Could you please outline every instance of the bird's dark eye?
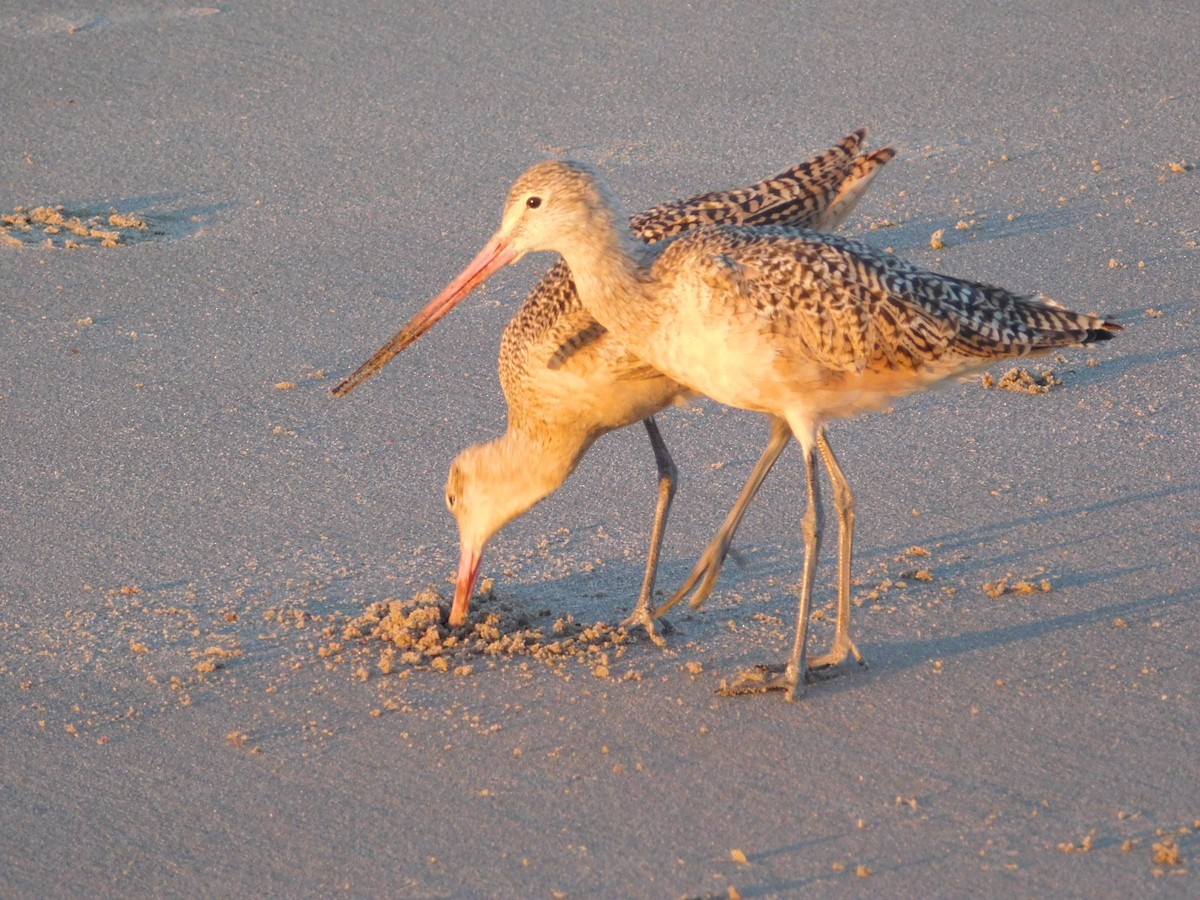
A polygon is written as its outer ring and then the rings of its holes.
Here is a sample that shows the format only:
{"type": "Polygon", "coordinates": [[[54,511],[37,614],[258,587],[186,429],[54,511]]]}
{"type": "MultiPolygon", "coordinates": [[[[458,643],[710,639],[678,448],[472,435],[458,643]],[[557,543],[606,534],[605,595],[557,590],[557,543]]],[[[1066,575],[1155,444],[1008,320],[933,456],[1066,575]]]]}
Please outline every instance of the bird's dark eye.
{"type": "Polygon", "coordinates": [[[540,207],[542,200],[539,196],[532,196],[527,199],[527,207],[533,209],[540,207]]]}

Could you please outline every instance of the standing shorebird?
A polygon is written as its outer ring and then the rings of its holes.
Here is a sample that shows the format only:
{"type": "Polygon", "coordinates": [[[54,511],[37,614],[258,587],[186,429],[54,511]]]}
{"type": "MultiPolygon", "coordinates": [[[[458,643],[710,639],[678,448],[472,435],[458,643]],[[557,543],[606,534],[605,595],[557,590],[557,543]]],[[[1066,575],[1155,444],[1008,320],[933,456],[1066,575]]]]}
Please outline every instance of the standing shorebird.
{"type": "MultiPolygon", "coordinates": [[[[565,263],[560,261],[546,274],[505,329],[500,348],[499,370],[509,412],[507,432],[496,440],[466,448],[451,465],[445,500],[459,526],[461,555],[450,625],[464,624],[485,547],[499,529],[560,487],[592,444],[605,433],[641,420],[649,435],[657,463],[659,489],[646,570],[638,600],[627,624],[642,624],[657,643],[652,600],[659,553],[677,473],[652,415],[691,392],[645,364],[621,345],[582,307],[565,263]]],[[[862,129],[810,161],[744,189],[707,194],[658,206],[632,218],[631,228],[643,241],[654,242],[703,225],[780,223],[833,231],[847,218],[879,168],[895,155],[889,147],[865,154],[862,129]]],[[[699,584],[694,601],[701,602],[712,590],[743,513],[790,437],[787,427],[774,427],[771,439],[734,508],[672,603],[699,584]]],[[[433,322],[412,323],[332,392],[342,397],[376,372],[433,322]]]]}
{"type": "MultiPolygon", "coordinates": [[[[838,511],[853,511],[853,496],[823,433],[824,422],[888,406],[894,399],[982,369],[998,360],[1110,339],[1121,326],[1094,316],[1070,311],[1053,302],[925,270],[858,242],[790,227],[709,226],[690,231],[673,240],[649,245],[636,238],[613,192],[590,166],[566,161],[538,163],[518,179],[509,193],[500,228],[463,272],[427,306],[424,321],[434,321],[493,273],[533,251],[557,251],[569,265],[582,305],[632,353],[677,382],[727,405],[762,412],[785,421],[804,451],[808,504],[803,519],[805,553],[795,639],[786,667],[774,677],[735,681],[730,693],[782,689],[791,701],[807,679],[806,636],[822,524],[814,452],[819,449],[830,471],[838,511]]],[[[855,652],[852,643],[835,637],[834,664],[855,652]]]]}

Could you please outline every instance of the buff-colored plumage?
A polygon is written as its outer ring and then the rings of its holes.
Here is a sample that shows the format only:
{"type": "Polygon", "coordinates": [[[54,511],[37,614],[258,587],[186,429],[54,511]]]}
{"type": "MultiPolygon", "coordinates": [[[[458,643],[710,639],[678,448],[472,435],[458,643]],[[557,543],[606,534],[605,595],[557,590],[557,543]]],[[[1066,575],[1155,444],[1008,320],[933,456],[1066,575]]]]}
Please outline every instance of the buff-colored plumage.
{"type": "MultiPolygon", "coordinates": [[[[643,419],[650,437],[659,473],[659,494],[645,576],[632,620],[645,626],[657,641],[650,606],[659,549],[674,488],[675,469],[651,416],[690,392],[627,351],[582,306],[566,265],[560,261],[547,272],[506,327],[501,341],[499,371],[509,410],[508,429],[499,439],[465,449],[454,462],[447,483],[447,502],[458,520],[463,557],[452,622],[462,622],[481,550],[500,528],[559,487],[599,435],[643,419]]],[[[706,225],[785,223],[817,229],[836,229],[849,215],[879,169],[895,155],[889,147],[867,153],[862,149],[865,131],[857,131],[812,160],[746,188],[707,194],[658,206],[632,218],[629,226],[641,241],[654,242],[706,225]]],[[[789,438],[787,430],[776,427],[762,458],[726,522],[672,602],[694,589],[694,603],[702,602],[712,590],[742,514],[789,438]]],[[[418,318],[333,391],[341,397],[370,377],[435,321],[418,318]]]]}
{"type": "MultiPolygon", "coordinates": [[[[567,419],[579,423],[579,386],[601,395],[603,409],[595,412],[596,427],[603,432],[635,422],[667,405],[687,389],[672,383],[613,340],[581,304],[566,263],[559,261],[546,273],[503,331],[498,368],[512,423],[528,417],[540,421],[567,419]],[[575,383],[568,375],[577,373],[583,384],[575,383]],[[641,415],[633,413],[639,405],[645,408],[641,415]]],[[[642,241],[654,243],[703,226],[788,224],[823,231],[834,231],[847,218],[879,167],[895,154],[889,147],[867,154],[862,151],[863,131],[856,132],[813,160],[744,189],[713,193],[657,206],[631,218],[630,229],[642,241]]]]}
{"type": "MultiPolygon", "coordinates": [[[[803,521],[806,550],[796,637],[783,675],[734,689],[780,688],[793,698],[807,676],[805,641],[821,528],[814,453],[819,449],[832,478],[839,517],[843,524],[840,582],[847,583],[854,498],[823,433],[824,422],[882,406],[892,399],[977,370],[997,360],[1030,355],[1111,338],[1120,326],[1094,316],[1072,312],[1051,302],[925,270],[861,243],[803,229],[775,226],[710,225],[649,246],[636,237],[613,192],[589,165],[555,160],[534,166],[517,180],[508,197],[500,228],[482,253],[432,305],[448,308],[497,269],[535,251],[558,251],[570,269],[581,304],[631,354],[678,383],[729,405],[769,413],[777,423],[783,420],[804,448],[809,504],[803,521]]],[[[839,589],[839,625],[834,651],[820,661],[833,664],[859,653],[840,624],[848,618],[849,597],[839,589]]]]}
{"type": "MultiPolygon", "coordinates": [[[[611,336],[581,304],[567,267],[561,260],[544,276],[503,331],[498,370],[508,405],[508,429],[501,438],[465,449],[451,468],[446,495],[457,519],[463,545],[481,548],[502,526],[560,487],[595,440],[609,431],[643,420],[648,431],[659,471],[659,496],[644,580],[630,623],[642,624],[657,641],[651,607],[659,549],[674,487],[675,469],[651,416],[691,392],[646,364],[611,336]]],[[[861,130],[811,161],[745,189],[709,194],[656,207],[632,218],[630,228],[643,241],[658,241],[704,225],[787,222],[817,228],[836,228],[849,215],[879,167],[895,155],[890,148],[863,153],[861,130]]],[[[743,496],[677,596],[698,585],[694,601],[701,602],[711,593],[743,511],[788,440],[786,434],[775,432],[743,496]]]]}

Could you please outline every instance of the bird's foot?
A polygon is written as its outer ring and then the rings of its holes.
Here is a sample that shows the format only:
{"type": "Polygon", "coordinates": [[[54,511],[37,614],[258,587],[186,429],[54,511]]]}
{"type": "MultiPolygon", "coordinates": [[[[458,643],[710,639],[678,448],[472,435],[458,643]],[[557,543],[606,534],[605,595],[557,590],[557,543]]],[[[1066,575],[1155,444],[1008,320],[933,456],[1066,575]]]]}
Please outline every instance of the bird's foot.
{"type": "Polygon", "coordinates": [[[630,631],[637,627],[643,628],[652,642],[657,646],[666,649],[666,641],[662,635],[670,634],[675,630],[667,620],[655,620],[654,611],[650,609],[648,605],[644,606],[639,605],[627,618],[622,621],[620,627],[630,631]]]}
{"type": "Polygon", "coordinates": [[[735,696],[785,690],[788,702],[796,700],[803,692],[804,686],[809,680],[807,673],[802,675],[790,666],[777,665],[758,665],[740,674],[729,683],[723,679],[717,693],[722,696],[735,696]]]}
{"type": "Polygon", "coordinates": [[[859,666],[864,668],[868,667],[867,662],[853,642],[848,636],[843,639],[836,640],[833,649],[829,652],[814,658],[810,661],[808,666],[810,677],[815,677],[821,680],[825,680],[836,677],[847,671],[846,663],[852,655],[859,666]]]}

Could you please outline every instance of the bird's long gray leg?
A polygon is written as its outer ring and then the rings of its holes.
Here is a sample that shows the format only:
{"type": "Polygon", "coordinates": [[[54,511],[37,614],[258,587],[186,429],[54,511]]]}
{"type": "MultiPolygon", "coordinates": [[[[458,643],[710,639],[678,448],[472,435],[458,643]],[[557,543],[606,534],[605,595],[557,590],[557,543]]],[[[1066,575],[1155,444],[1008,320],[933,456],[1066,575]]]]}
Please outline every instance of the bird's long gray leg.
{"type": "Polygon", "coordinates": [[[853,493],[822,428],[817,431],[817,444],[830,477],[839,529],[839,563],[837,620],[833,650],[813,659],[809,665],[810,670],[840,666],[851,653],[859,664],[865,666],[866,662],[850,637],[851,602],[850,597],[853,537],[855,518],[855,502],[853,493]]]}
{"type": "Polygon", "coordinates": [[[808,490],[808,504],[802,523],[805,548],[805,555],[795,636],[790,657],[782,673],[769,675],[773,669],[761,667],[739,676],[732,684],[722,686],[720,694],[752,693],[771,690],[785,690],[787,700],[794,701],[808,679],[806,660],[806,640],[823,523],[816,468],[814,439],[809,436],[804,442],[804,460],[808,490]]]}
{"type": "Polygon", "coordinates": [[[748,507],[790,439],[792,431],[785,420],[771,417],[771,436],[768,444],[751,474],[738,499],[715,536],[710,542],[684,583],[672,597],[654,612],[655,617],[661,616],[680,602],[695,588],[695,592],[689,603],[696,609],[706,601],[714,589],[735,534],[748,507]]]}
{"type": "Polygon", "coordinates": [[[665,641],[659,634],[654,621],[655,612],[652,606],[653,593],[660,553],[669,511],[676,490],[677,469],[662,438],[654,418],[650,416],[643,421],[654,451],[658,476],[658,496],[645,574],[641,591],[633,612],[622,624],[627,627],[642,625],[655,645],[665,646],[665,641]]]}

